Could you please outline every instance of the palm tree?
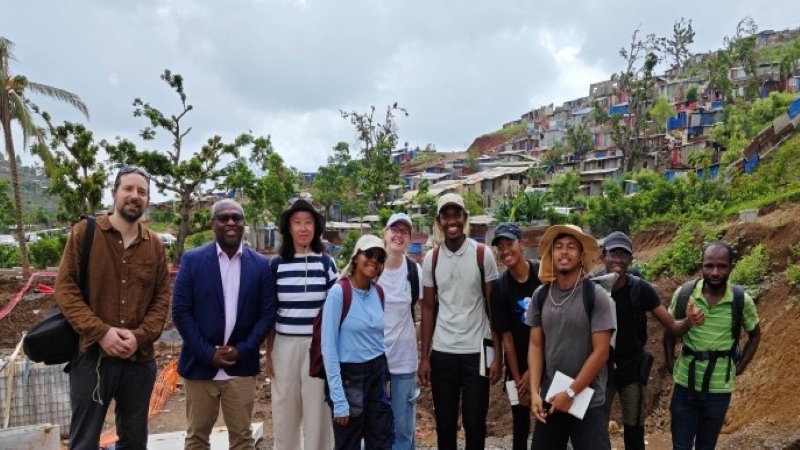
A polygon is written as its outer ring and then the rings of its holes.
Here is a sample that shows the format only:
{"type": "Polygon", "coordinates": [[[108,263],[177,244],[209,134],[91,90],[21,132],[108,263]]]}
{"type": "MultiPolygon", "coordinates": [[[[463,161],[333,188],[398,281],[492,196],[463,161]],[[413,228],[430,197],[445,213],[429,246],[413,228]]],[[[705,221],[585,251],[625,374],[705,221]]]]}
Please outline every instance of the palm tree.
{"type": "Polygon", "coordinates": [[[78,96],[70,92],[51,86],[34,82],[21,75],[14,75],[10,69],[10,62],[15,61],[13,42],[4,37],[0,36],[0,89],[0,124],[3,130],[5,144],[11,176],[14,197],[15,217],[17,228],[17,239],[19,244],[21,264],[23,273],[27,276],[30,272],[25,235],[17,160],[11,129],[11,121],[16,120],[23,133],[23,142],[25,148],[30,137],[35,137],[43,142],[43,131],[34,125],[32,118],[32,112],[35,106],[26,98],[26,94],[31,93],[53,98],[73,106],[89,119],[88,109],[78,96]]]}

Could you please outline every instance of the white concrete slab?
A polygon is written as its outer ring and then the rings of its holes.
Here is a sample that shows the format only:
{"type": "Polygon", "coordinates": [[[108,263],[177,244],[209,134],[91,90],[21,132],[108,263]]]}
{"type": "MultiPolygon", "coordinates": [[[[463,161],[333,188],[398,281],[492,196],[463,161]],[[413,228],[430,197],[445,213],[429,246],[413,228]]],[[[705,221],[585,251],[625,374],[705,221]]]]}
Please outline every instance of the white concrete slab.
{"type": "MultiPolygon", "coordinates": [[[[148,450],[173,450],[183,448],[185,435],[185,432],[173,432],[171,433],[153,434],[148,437],[148,450]]],[[[228,449],[228,436],[226,427],[217,427],[212,430],[210,437],[210,446],[212,450],[221,450],[228,449]]],[[[253,432],[253,437],[257,443],[263,436],[263,422],[251,423],[251,429],[253,432]]]]}
{"type": "Polygon", "coordinates": [[[59,450],[61,446],[60,433],[59,425],[42,424],[38,425],[13,427],[0,430],[0,449],[29,450],[59,450]]]}

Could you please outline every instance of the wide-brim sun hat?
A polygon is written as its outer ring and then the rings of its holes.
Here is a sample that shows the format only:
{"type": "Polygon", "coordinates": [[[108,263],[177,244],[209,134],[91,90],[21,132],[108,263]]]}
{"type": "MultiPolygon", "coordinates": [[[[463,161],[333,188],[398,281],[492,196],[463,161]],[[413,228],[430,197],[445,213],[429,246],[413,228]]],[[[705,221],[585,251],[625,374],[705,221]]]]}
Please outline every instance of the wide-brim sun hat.
{"type": "Polygon", "coordinates": [[[568,224],[566,225],[555,225],[548,228],[542,238],[538,247],[541,258],[541,263],[539,267],[539,277],[542,283],[549,283],[555,280],[555,275],[553,267],[552,247],[553,243],[558,236],[564,235],[568,235],[573,237],[580,242],[584,256],[583,255],[582,264],[585,271],[589,271],[596,259],[599,252],[599,247],[596,239],[592,236],[583,232],[581,228],[575,225],[568,224]]]}
{"type": "Polygon", "coordinates": [[[358,239],[350,257],[348,263],[340,273],[340,279],[351,275],[355,266],[354,261],[355,258],[358,253],[370,249],[378,248],[386,252],[386,248],[383,239],[371,234],[367,234],[362,236],[358,239]]]}
{"type": "Polygon", "coordinates": [[[294,212],[303,211],[311,213],[314,219],[315,224],[314,237],[321,236],[325,228],[325,219],[313,205],[305,199],[299,198],[293,202],[290,208],[281,213],[279,220],[279,231],[284,236],[288,236],[290,232],[289,220],[294,212]]]}

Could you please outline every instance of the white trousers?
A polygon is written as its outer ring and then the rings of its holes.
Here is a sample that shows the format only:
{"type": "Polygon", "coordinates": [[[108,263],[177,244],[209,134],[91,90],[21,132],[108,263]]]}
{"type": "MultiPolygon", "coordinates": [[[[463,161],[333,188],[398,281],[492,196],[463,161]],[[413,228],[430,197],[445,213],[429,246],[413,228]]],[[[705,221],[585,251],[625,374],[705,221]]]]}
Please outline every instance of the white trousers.
{"type": "Polygon", "coordinates": [[[333,448],[332,412],[325,401],[324,380],[309,376],[309,349],[312,337],[298,337],[276,334],[272,352],[272,361],[275,375],[271,383],[271,402],[275,450],[308,450],[329,449],[333,448]]]}

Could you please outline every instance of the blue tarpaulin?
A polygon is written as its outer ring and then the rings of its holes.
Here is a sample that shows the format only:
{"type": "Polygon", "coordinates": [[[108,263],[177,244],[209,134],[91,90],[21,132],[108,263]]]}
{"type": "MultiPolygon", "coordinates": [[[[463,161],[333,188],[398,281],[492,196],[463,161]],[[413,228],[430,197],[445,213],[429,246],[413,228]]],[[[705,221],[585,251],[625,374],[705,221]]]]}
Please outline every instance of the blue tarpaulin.
{"type": "Polygon", "coordinates": [[[788,114],[791,119],[794,119],[799,113],[800,115],[800,98],[798,98],[789,106],[788,110],[788,114]]]}
{"type": "Polygon", "coordinates": [[[667,130],[670,131],[674,129],[680,128],[685,126],[685,120],[684,122],[685,115],[683,119],[679,116],[680,117],[672,117],[667,120],[667,130]]]}
{"type": "Polygon", "coordinates": [[[712,102],[711,109],[714,110],[720,110],[724,108],[723,101],[714,101],[716,102],[712,102]]]}
{"type": "Polygon", "coordinates": [[[589,114],[592,110],[592,108],[582,108],[584,109],[579,109],[572,112],[573,116],[579,116],[589,114]]]}
{"type": "Polygon", "coordinates": [[[609,111],[609,115],[613,116],[614,115],[619,114],[623,115],[627,115],[629,112],[628,104],[624,104],[616,105],[610,107],[609,111]]]}
{"type": "Polygon", "coordinates": [[[701,114],[700,123],[701,126],[712,126],[717,122],[716,117],[717,116],[715,112],[711,112],[707,113],[703,113],[701,114]]]}
{"type": "Polygon", "coordinates": [[[758,164],[759,160],[759,156],[757,152],[754,152],[750,159],[744,158],[744,172],[749,174],[754,171],[758,164]]]}

